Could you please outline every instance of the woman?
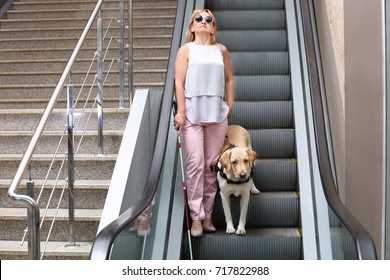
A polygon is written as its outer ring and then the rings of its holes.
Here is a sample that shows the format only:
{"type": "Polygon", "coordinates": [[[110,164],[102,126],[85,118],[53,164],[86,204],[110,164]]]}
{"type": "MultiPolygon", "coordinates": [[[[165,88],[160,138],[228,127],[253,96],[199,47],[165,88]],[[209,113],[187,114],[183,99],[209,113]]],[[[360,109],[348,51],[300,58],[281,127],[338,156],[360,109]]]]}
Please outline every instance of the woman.
{"type": "Polygon", "coordinates": [[[228,119],[232,114],[234,102],[234,83],[229,54],[226,47],[216,42],[216,19],[210,10],[206,9],[194,10],[187,29],[186,38],[187,43],[178,49],[175,65],[175,94],[177,105],[177,113],[174,119],[174,127],[181,132],[186,163],[186,175],[188,198],[188,203],[192,220],[191,236],[201,236],[204,232],[215,232],[211,217],[213,209],[215,195],[217,191],[216,173],[209,169],[218,160],[224,140],[228,123],[228,119]]]}

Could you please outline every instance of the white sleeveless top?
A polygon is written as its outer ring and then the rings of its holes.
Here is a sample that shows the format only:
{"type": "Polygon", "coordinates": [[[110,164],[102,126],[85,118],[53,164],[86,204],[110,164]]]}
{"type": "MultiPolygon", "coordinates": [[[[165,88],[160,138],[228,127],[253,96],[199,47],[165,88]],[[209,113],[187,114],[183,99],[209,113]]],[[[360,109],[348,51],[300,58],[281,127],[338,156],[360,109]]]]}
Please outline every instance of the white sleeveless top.
{"type": "Polygon", "coordinates": [[[226,117],[229,111],[227,104],[223,100],[225,92],[225,84],[224,69],[223,54],[217,45],[205,46],[199,45],[192,42],[187,44],[190,50],[185,85],[186,111],[187,119],[192,123],[197,124],[201,123],[222,122],[226,117]]]}

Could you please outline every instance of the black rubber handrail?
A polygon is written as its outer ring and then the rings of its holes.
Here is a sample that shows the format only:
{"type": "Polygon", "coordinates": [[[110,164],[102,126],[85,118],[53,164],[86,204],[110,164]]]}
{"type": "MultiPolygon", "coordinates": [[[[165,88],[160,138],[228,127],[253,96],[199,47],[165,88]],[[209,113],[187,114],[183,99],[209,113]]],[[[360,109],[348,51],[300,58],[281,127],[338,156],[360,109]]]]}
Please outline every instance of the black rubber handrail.
{"type": "Polygon", "coordinates": [[[0,0],[0,18],[5,14],[7,10],[12,4],[14,0],[0,0]]]}
{"type": "Polygon", "coordinates": [[[177,52],[181,44],[182,32],[186,6],[186,0],[178,0],[177,5],[176,16],[172,38],[165,85],[163,93],[162,103],[160,109],[160,114],[157,133],[156,143],[146,184],[139,200],[115,220],[108,225],[99,232],[93,244],[90,256],[90,260],[96,260],[109,259],[111,248],[116,237],[141,214],[152,201],[157,189],[162,169],[165,153],[167,143],[170,120],[172,113],[172,105],[174,89],[174,65],[177,52]]]}
{"type": "Polygon", "coordinates": [[[356,251],[356,255],[359,260],[376,260],[377,256],[373,240],[369,233],[345,207],[341,201],[337,191],[337,186],[332,174],[331,158],[329,154],[326,126],[325,111],[321,92],[320,81],[321,77],[319,71],[321,67],[320,63],[317,58],[317,51],[315,42],[316,38],[314,33],[316,29],[315,20],[313,13],[314,9],[312,0],[300,0],[305,40],[311,90],[316,142],[321,180],[325,196],[329,206],[340,221],[349,232],[353,239],[356,251]]]}

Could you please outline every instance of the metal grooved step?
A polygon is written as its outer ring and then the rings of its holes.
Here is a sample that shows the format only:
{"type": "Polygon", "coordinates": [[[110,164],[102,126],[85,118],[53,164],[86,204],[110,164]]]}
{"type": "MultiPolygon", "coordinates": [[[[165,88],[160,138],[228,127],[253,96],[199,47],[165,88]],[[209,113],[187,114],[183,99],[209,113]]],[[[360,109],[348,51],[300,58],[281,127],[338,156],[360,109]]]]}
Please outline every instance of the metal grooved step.
{"type": "MultiPolygon", "coordinates": [[[[268,260],[298,260],[303,258],[300,225],[299,191],[296,154],[295,129],[291,88],[285,5],[284,0],[248,0],[244,1],[222,0],[206,0],[206,5],[216,16],[218,26],[217,41],[229,48],[235,83],[235,104],[233,114],[228,124],[238,124],[248,129],[251,136],[253,149],[258,153],[254,173],[254,181],[261,194],[251,196],[248,209],[246,227],[247,234],[243,236],[225,233],[226,224],[219,193],[217,193],[213,215],[213,222],[217,229],[217,233],[207,233],[199,238],[192,238],[193,259],[214,260],[251,260],[255,259],[268,260]]],[[[231,206],[234,225],[237,226],[240,212],[240,198],[231,197],[231,206]]],[[[183,237],[182,258],[189,258],[188,239],[183,237]]]]}

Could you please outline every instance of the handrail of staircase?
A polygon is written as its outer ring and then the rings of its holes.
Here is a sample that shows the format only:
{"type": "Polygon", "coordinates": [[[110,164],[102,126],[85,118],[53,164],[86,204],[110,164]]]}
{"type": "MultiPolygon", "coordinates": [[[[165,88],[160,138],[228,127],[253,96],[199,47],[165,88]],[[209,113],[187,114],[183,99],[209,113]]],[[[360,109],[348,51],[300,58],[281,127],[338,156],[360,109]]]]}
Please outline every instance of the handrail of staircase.
{"type": "Polygon", "coordinates": [[[85,27],[69,59],[57,85],[46,107],[28,146],[24,154],[17,170],[8,190],[8,194],[9,198],[20,204],[26,205],[32,219],[31,238],[32,245],[31,249],[32,259],[39,259],[40,251],[40,238],[39,227],[40,211],[37,202],[32,198],[26,195],[18,194],[17,192],[24,174],[31,160],[33,153],[42,134],[45,126],[52,112],[66,80],[70,73],[73,64],[82,46],[103,3],[103,0],[98,0],[85,27]]]}
{"type": "Polygon", "coordinates": [[[337,191],[337,184],[334,178],[331,163],[332,162],[330,153],[331,143],[329,142],[330,134],[327,123],[327,112],[324,94],[324,91],[321,86],[321,82],[323,78],[320,59],[320,51],[318,45],[318,40],[314,14],[313,0],[300,0],[301,4],[302,16],[306,46],[313,106],[316,140],[320,173],[325,196],[329,206],[337,217],[350,233],[353,239],[355,247],[356,255],[359,260],[376,260],[377,256],[373,240],[369,233],[346,208],[341,201],[337,191]]]}
{"type": "Polygon", "coordinates": [[[157,189],[166,149],[169,128],[172,109],[172,104],[174,88],[174,63],[177,51],[179,49],[181,42],[182,28],[185,14],[186,4],[186,0],[178,0],[177,5],[176,14],[169,58],[162,103],[160,109],[160,115],[159,119],[156,143],[154,150],[149,173],[144,189],[138,201],[108,225],[99,232],[92,246],[90,257],[91,260],[98,260],[109,259],[111,248],[114,241],[121,231],[123,230],[139,216],[146,208],[150,204],[157,189]]]}

